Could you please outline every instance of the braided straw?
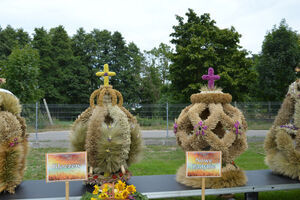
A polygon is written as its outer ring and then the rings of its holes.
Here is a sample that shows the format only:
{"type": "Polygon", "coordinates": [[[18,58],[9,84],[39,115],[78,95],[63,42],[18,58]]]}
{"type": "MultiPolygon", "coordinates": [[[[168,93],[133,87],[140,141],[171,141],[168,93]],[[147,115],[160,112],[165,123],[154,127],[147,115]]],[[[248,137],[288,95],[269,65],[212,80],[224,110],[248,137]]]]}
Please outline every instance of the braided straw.
{"type": "Polygon", "coordinates": [[[105,95],[110,95],[113,107],[114,105],[118,105],[120,107],[122,107],[123,103],[123,99],[122,94],[118,91],[114,89],[113,89],[111,85],[107,86],[101,86],[100,89],[95,90],[91,95],[90,98],[90,106],[93,107],[95,106],[95,98],[97,98],[97,105],[102,106],[103,106],[103,100],[105,95]]]}
{"type": "Polygon", "coordinates": [[[177,134],[176,133],[178,144],[186,151],[198,151],[210,147],[210,150],[222,151],[222,159],[223,163],[229,163],[244,151],[247,147],[246,137],[245,133],[247,128],[247,124],[241,112],[236,108],[229,104],[213,103],[208,104],[203,102],[201,103],[195,103],[183,110],[180,115],[177,121],[178,125],[177,134]],[[200,121],[207,127],[204,135],[197,136],[194,129],[200,121]],[[235,134],[234,126],[237,121],[241,124],[241,134],[235,134]]]}
{"type": "Polygon", "coordinates": [[[108,88],[107,91],[110,95],[111,96],[112,104],[113,106],[117,104],[117,97],[116,93],[114,89],[108,88]]]}
{"type": "Polygon", "coordinates": [[[121,107],[122,107],[123,103],[123,99],[122,95],[119,91],[115,90],[116,92],[116,94],[119,100],[118,106],[121,107]]]}
{"type": "Polygon", "coordinates": [[[102,106],[103,106],[103,100],[107,90],[105,87],[104,90],[103,88],[99,95],[97,99],[97,105],[102,106]]]}
{"type": "Polygon", "coordinates": [[[98,96],[101,91],[102,88],[96,90],[91,94],[90,99],[90,106],[93,107],[94,107],[94,100],[96,96],[98,96]]]}

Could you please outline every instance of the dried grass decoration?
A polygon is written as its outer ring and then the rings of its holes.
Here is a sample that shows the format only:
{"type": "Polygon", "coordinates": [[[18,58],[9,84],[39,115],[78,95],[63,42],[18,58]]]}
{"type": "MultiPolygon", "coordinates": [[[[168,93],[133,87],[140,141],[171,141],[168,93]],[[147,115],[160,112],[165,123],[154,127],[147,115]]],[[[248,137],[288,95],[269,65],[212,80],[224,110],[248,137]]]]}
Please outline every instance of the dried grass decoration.
{"type": "Polygon", "coordinates": [[[273,125],[267,135],[264,143],[264,147],[266,154],[266,164],[276,173],[288,176],[300,180],[300,114],[300,80],[297,80],[289,86],[289,90],[278,113],[276,117],[273,125]]]}
{"type": "Polygon", "coordinates": [[[26,126],[24,118],[20,117],[21,110],[21,106],[17,97],[16,97],[9,91],[0,88],[0,192],[4,191],[8,191],[10,193],[14,193],[16,188],[22,181],[24,173],[25,167],[26,156],[28,151],[28,136],[25,131],[26,131],[26,126]]]}
{"type": "MultiPolygon", "coordinates": [[[[208,87],[201,88],[202,92],[191,95],[191,100],[192,104],[183,109],[177,120],[175,120],[174,131],[176,135],[178,145],[180,145],[184,151],[222,151],[222,177],[205,179],[205,184],[207,188],[218,188],[239,186],[246,185],[247,179],[243,171],[234,164],[234,160],[247,149],[247,138],[246,136],[247,124],[243,115],[240,110],[234,107],[230,104],[232,99],[231,95],[222,92],[221,89],[216,89],[214,86],[214,80],[219,79],[219,76],[213,74],[213,68],[209,68],[209,74],[202,77],[204,79],[209,81],[208,87]]],[[[176,180],[185,185],[197,188],[201,187],[202,178],[187,178],[186,173],[185,164],[177,170],[176,180]]]]}
{"type": "Polygon", "coordinates": [[[89,178],[87,182],[89,184],[100,184],[110,182],[115,182],[118,180],[127,181],[130,177],[131,173],[127,170],[130,164],[137,161],[142,149],[142,140],[139,125],[138,125],[135,117],[133,117],[131,113],[123,107],[123,98],[121,93],[108,84],[108,76],[114,75],[114,72],[108,72],[108,65],[104,65],[104,72],[98,72],[97,75],[104,76],[104,86],[101,86],[100,89],[94,91],[90,97],[90,107],[85,110],[76,120],[73,125],[71,133],[71,151],[87,151],[88,157],[88,164],[90,168],[89,178]]]}

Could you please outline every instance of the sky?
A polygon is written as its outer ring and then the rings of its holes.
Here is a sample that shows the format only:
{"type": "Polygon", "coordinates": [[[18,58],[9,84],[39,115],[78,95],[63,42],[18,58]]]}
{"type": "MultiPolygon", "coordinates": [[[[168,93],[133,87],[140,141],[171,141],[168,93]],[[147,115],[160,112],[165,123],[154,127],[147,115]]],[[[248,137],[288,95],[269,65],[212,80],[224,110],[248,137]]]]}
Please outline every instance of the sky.
{"type": "Polygon", "coordinates": [[[176,15],[182,16],[186,19],[185,14],[189,8],[193,9],[199,16],[204,13],[210,13],[211,19],[216,20],[216,25],[220,28],[230,28],[232,25],[242,36],[240,40],[240,45],[245,49],[253,53],[260,53],[265,34],[272,29],[274,25],[278,25],[284,17],[288,25],[295,31],[299,32],[300,28],[300,0],[104,0],[0,0],[0,26],[3,28],[10,24],[13,28],[22,28],[30,34],[34,33],[34,28],[39,27],[43,27],[48,30],[59,25],[63,25],[70,36],[74,35],[81,26],[88,32],[96,28],[101,30],[106,29],[112,32],[119,31],[127,42],[133,42],[142,50],[150,50],[155,47],[158,47],[160,43],[165,43],[172,46],[170,43],[171,37],[169,36],[173,31],[172,26],[177,25],[176,15]]]}

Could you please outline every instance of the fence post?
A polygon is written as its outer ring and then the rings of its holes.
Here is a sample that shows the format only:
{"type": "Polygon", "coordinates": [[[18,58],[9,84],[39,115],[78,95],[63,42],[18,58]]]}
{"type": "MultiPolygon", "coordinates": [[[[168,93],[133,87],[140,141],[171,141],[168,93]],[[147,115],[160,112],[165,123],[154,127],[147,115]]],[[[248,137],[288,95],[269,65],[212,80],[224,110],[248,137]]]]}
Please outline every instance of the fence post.
{"type": "Polygon", "coordinates": [[[35,132],[36,130],[35,137],[35,141],[37,145],[38,141],[38,102],[36,102],[36,113],[35,128],[35,132]]]}
{"type": "Polygon", "coordinates": [[[168,101],[166,104],[166,112],[167,126],[167,139],[168,137],[168,131],[169,123],[168,116],[169,118],[168,113],[168,101]]]}
{"type": "Polygon", "coordinates": [[[47,114],[49,119],[50,125],[53,125],[53,121],[49,110],[48,107],[45,97],[43,100],[46,110],[47,114]]]}

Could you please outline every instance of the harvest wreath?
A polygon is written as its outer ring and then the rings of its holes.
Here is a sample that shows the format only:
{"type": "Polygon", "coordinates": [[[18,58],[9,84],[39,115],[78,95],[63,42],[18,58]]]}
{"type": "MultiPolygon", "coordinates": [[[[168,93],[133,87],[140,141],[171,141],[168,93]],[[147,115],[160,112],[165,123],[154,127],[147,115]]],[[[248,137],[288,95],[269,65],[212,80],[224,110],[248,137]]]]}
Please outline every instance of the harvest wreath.
{"type": "MultiPolygon", "coordinates": [[[[0,87],[0,192],[4,191],[8,191],[10,193],[14,193],[16,188],[22,181],[26,164],[26,158],[28,151],[28,135],[26,132],[26,126],[25,119],[20,115],[21,111],[21,105],[18,98],[8,90],[2,89],[0,87]]],[[[5,83],[5,79],[0,78],[0,84],[5,83]]]]}
{"type": "Polygon", "coordinates": [[[298,79],[289,86],[288,92],[275,119],[274,123],[267,135],[264,144],[264,148],[266,152],[266,163],[270,168],[273,172],[291,177],[300,180],[300,80],[298,79]]]}
{"type": "MultiPolygon", "coordinates": [[[[214,87],[214,80],[221,78],[217,75],[214,75],[214,69],[209,67],[208,74],[201,77],[204,79],[209,81],[208,87],[201,88],[202,92],[191,96],[191,100],[192,104],[183,109],[180,114],[174,125],[174,132],[176,135],[178,145],[181,146],[184,151],[222,151],[222,177],[214,178],[206,178],[205,183],[207,188],[216,188],[240,186],[245,185],[247,181],[247,179],[244,173],[238,166],[234,164],[234,160],[247,149],[247,138],[246,136],[247,124],[241,111],[230,104],[232,98],[230,94],[223,93],[220,89],[214,87]]],[[[202,186],[201,178],[186,178],[186,168],[185,164],[177,170],[176,180],[185,185],[198,188],[202,186]]]]}
{"type": "Polygon", "coordinates": [[[71,144],[71,151],[87,151],[89,171],[89,177],[86,184],[101,184],[107,182],[115,182],[119,179],[126,181],[132,176],[128,170],[129,165],[138,160],[142,149],[142,140],[139,126],[136,119],[128,110],[123,107],[123,98],[121,93],[108,84],[108,77],[116,74],[108,70],[108,65],[104,64],[104,72],[99,72],[95,75],[104,76],[104,84],[98,89],[93,92],[90,97],[90,107],[85,110],[76,120],[73,125],[70,138],[71,144]]]}

